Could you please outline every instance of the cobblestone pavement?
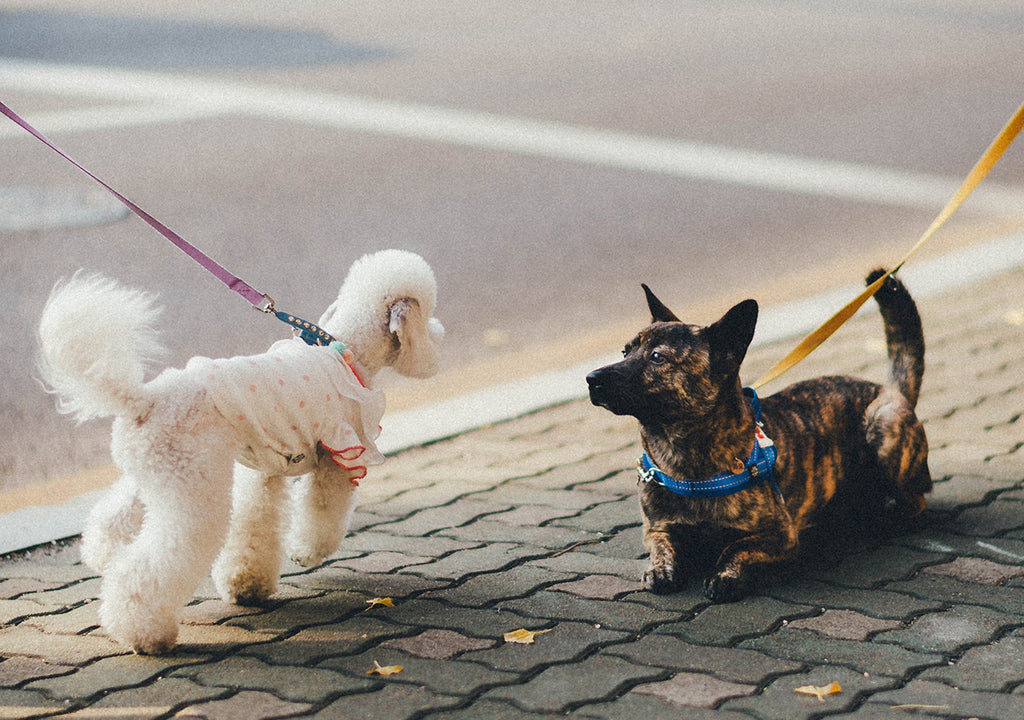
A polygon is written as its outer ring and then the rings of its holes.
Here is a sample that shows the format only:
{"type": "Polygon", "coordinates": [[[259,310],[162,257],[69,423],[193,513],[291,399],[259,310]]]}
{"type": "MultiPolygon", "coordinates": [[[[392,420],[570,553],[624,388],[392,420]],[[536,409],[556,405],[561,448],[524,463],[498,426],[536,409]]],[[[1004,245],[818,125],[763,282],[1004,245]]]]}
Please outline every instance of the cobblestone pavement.
{"type": "MultiPolygon", "coordinates": [[[[186,610],[179,649],[164,657],[136,657],[111,642],[97,626],[97,577],[79,562],[74,543],[6,558],[0,567],[0,717],[264,719],[283,717],[457,720],[464,718],[651,718],[796,720],[827,717],[897,720],[916,717],[1018,719],[1024,715],[1024,271],[1019,269],[956,294],[921,302],[930,351],[920,410],[927,422],[936,487],[922,525],[912,532],[860,531],[804,543],[803,557],[791,572],[740,603],[714,606],[694,586],[668,597],[645,593],[637,582],[644,566],[635,489],[636,432],[633,423],[578,401],[399,454],[365,482],[353,533],[333,559],[312,571],[289,566],[281,593],[264,609],[225,606],[205,584],[186,610]],[[503,642],[503,633],[521,628],[544,631],[529,645],[503,642]],[[842,691],[819,699],[794,689],[835,683],[842,691]],[[403,666],[396,676],[367,675],[376,666],[403,666]],[[390,597],[394,606],[367,602],[390,597]]],[[[791,375],[850,372],[881,380],[886,365],[880,322],[875,314],[856,320],[791,375]]],[[[745,374],[752,379],[789,347],[759,349],[748,361],[745,374]]]]}

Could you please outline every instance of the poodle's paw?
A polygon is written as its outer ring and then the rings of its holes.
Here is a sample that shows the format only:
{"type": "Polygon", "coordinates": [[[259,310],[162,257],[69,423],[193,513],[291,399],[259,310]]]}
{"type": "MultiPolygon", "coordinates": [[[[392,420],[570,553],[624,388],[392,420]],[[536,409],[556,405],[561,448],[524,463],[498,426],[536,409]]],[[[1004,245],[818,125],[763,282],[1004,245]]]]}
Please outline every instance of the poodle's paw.
{"type": "Polygon", "coordinates": [[[301,534],[293,534],[288,540],[287,546],[288,550],[288,557],[302,567],[315,567],[321,564],[331,556],[338,548],[341,542],[340,537],[322,535],[317,537],[311,533],[304,538],[301,534]]]}
{"type": "Polygon", "coordinates": [[[258,606],[264,604],[277,590],[276,577],[272,580],[250,576],[236,576],[223,583],[219,582],[216,583],[221,597],[224,602],[243,606],[258,606]]]}
{"type": "Polygon", "coordinates": [[[293,549],[289,554],[290,558],[299,565],[306,568],[310,568],[318,566],[324,562],[329,557],[330,553],[320,550],[319,549],[293,549]]]}
{"type": "Polygon", "coordinates": [[[178,625],[175,618],[160,618],[152,617],[147,621],[136,625],[117,617],[109,617],[118,613],[105,613],[108,617],[103,620],[102,625],[113,639],[131,648],[138,655],[159,655],[170,651],[176,644],[178,633],[178,625]]]}
{"type": "Polygon", "coordinates": [[[257,606],[262,604],[277,591],[278,573],[270,568],[250,567],[230,563],[222,555],[215,564],[212,573],[214,583],[222,600],[227,603],[245,606],[257,606]]]}

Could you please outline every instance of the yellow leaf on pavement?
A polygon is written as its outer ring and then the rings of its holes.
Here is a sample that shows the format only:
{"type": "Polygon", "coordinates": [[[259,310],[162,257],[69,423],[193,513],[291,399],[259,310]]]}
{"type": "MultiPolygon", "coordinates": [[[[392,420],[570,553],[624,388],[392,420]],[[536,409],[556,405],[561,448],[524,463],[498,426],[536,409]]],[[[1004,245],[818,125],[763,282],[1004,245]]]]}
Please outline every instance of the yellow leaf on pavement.
{"type": "Polygon", "coordinates": [[[398,665],[382,666],[375,660],[373,669],[367,671],[366,675],[373,675],[388,676],[400,673],[403,669],[403,667],[398,665]]]}
{"type": "Polygon", "coordinates": [[[795,693],[814,696],[824,703],[826,696],[840,693],[842,690],[838,682],[833,682],[826,686],[804,686],[793,689],[795,693]]]}
{"type": "Polygon", "coordinates": [[[533,644],[535,636],[543,633],[550,632],[551,629],[535,631],[530,631],[522,628],[517,630],[505,633],[503,637],[506,642],[521,644],[533,644]]]}
{"type": "Polygon", "coordinates": [[[383,598],[377,597],[370,600],[365,601],[368,606],[364,611],[368,610],[378,605],[389,607],[393,607],[393,600],[389,597],[385,597],[383,598]]]}

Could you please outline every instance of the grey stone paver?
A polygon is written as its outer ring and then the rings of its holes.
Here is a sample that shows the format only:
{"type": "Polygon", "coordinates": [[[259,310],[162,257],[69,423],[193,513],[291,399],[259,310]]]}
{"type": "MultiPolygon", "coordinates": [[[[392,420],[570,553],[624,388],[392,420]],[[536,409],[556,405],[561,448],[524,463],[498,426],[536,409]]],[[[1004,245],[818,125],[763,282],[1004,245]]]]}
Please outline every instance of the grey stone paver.
{"type": "MultiPolygon", "coordinates": [[[[712,605],[704,598],[698,578],[670,596],[647,593],[638,582],[646,565],[632,465],[638,452],[634,423],[577,400],[396,455],[364,482],[352,534],[337,553],[315,569],[286,563],[279,593],[261,608],[224,605],[207,580],[183,613],[179,648],[164,657],[139,657],[114,644],[98,626],[98,577],[80,562],[74,540],[0,559],[0,716],[70,718],[373,718],[377,720],[526,720],[555,717],[620,720],[684,717],[688,720],[910,720],[921,717],[1017,720],[1024,712],[1024,327],[1006,321],[1008,311],[1024,312],[1024,268],[969,289],[920,302],[930,353],[919,413],[928,429],[936,487],[926,513],[913,527],[856,528],[847,536],[810,536],[798,561],[739,603],[712,605]],[[794,690],[836,681],[842,692],[819,700],[794,690]],[[531,645],[507,643],[503,634],[521,628],[544,631],[531,645]],[[366,675],[375,662],[403,666],[397,676],[366,675]]],[[[823,373],[863,373],[882,380],[886,364],[877,317],[855,320],[793,372],[791,380],[823,373]]],[[[789,349],[788,344],[751,351],[744,374],[753,378],[789,349]]]]}

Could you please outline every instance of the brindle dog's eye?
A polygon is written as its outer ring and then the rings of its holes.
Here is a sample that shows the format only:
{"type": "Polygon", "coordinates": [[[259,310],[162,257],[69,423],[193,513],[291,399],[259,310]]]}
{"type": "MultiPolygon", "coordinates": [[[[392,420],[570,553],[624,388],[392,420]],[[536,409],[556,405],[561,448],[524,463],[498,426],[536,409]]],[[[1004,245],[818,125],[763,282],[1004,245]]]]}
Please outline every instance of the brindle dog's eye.
{"type": "Polygon", "coordinates": [[[651,363],[656,365],[660,365],[665,363],[667,359],[663,354],[657,351],[651,352],[650,359],[651,363]]]}

